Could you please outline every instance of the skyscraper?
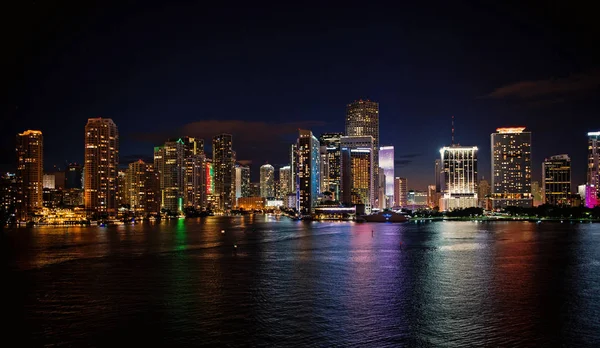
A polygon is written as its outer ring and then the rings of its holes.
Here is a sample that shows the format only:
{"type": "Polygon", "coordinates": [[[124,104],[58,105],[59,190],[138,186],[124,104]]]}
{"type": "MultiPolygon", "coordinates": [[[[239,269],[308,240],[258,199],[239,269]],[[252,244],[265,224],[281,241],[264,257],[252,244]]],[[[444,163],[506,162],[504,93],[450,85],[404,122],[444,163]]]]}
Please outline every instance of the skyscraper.
{"type": "Polygon", "coordinates": [[[82,168],[80,164],[74,163],[70,163],[67,167],[65,177],[66,175],[66,189],[82,189],[82,179],[83,181],[82,172],[82,168]]]}
{"type": "Polygon", "coordinates": [[[440,151],[442,168],[441,188],[442,196],[439,203],[440,210],[450,210],[460,208],[477,207],[478,202],[477,189],[477,154],[478,148],[464,146],[455,145],[448,147],[443,147],[440,151]]]}
{"type": "Polygon", "coordinates": [[[588,157],[587,180],[587,184],[591,186],[596,188],[597,198],[600,198],[600,131],[596,132],[588,132],[588,157]]]}
{"type": "Polygon", "coordinates": [[[374,164],[373,137],[369,135],[365,136],[341,136],[341,201],[345,204],[365,204],[365,212],[369,213],[375,202],[375,195],[376,195],[374,175],[374,164]]]}
{"type": "Polygon", "coordinates": [[[18,134],[16,138],[17,165],[16,180],[16,194],[17,200],[15,213],[18,220],[27,220],[28,214],[43,207],[43,136],[41,131],[33,130],[28,130],[18,134]]]}
{"type": "Polygon", "coordinates": [[[265,164],[260,167],[260,187],[261,197],[268,198],[275,198],[275,192],[274,167],[269,164],[265,164]]]}
{"type": "Polygon", "coordinates": [[[336,200],[340,200],[340,190],[341,174],[340,167],[341,161],[340,144],[340,140],[343,135],[342,133],[325,133],[321,135],[319,139],[321,146],[324,146],[327,154],[327,173],[322,173],[323,179],[328,191],[332,192],[336,200]]]}
{"type": "Polygon", "coordinates": [[[85,128],[85,159],[84,168],[85,172],[84,183],[84,199],[86,211],[91,213],[96,212],[111,215],[116,215],[117,211],[117,175],[119,159],[119,136],[118,129],[112,119],[104,118],[89,118],[85,128]]]}
{"type": "Polygon", "coordinates": [[[478,193],[479,207],[486,209],[488,208],[487,203],[488,199],[491,194],[491,187],[488,181],[484,179],[483,179],[479,181],[478,188],[478,193]]]}
{"type": "Polygon", "coordinates": [[[157,201],[159,188],[159,178],[152,165],[145,163],[142,159],[129,164],[126,175],[126,186],[128,202],[131,210],[138,214],[144,214],[157,213],[160,209],[160,203],[157,201]]]}
{"type": "Polygon", "coordinates": [[[394,178],[395,182],[394,188],[395,188],[394,194],[395,206],[406,207],[408,203],[407,202],[407,196],[408,192],[407,185],[407,180],[406,178],[396,177],[395,180],[394,178]]]}
{"type": "Polygon", "coordinates": [[[553,156],[544,160],[542,168],[542,172],[543,200],[545,204],[558,205],[568,204],[569,202],[571,191],[571,160],[567,154],[553,156]]]}
{"type": "Polygon", "coordinates": [[[379,151],[379,166],[383,171],[385,175],[385,193],[388,198],[390,202],[390,206],[394,206],[394,146],[382,146],[379,151]]]}
{"type": "Polygon", "coordinates": [[[347,105],[346,110],[346,136],[373,136],[373,145],[374,163],[378,165],[379,145],[379,103],[368,100],[358,100],[347,105]]]}
{"type": "Polygon", "coordinates": [[[320,193],[320,143],[310,130],[304,130],[300,129],[297,141],[297,154],[296,173],[298,185],[297,194],[298,200],[297,209],[302,214],[312,214],[317,203],[317,200],[320,193]]]}
{"type": "Polygon", "coordinates": [[[217,201],[217,206],[220,211],[230,211],[235,204],[235,189],[234,168],[232,144],[232,136],[229,134],[219,134],[213,138],[213,161],[214,175],[215,193],[217,201]]]}
{"type": "Polygon", "coordinates": [[[154,168],[159,172],[160,184],[161,208],[167,210],[172,214],[176,214],[183,211],[184,206],[185,170],[184,164],[185,146],[183,139],[172,140],[167,141],[162,147],[155,147],[154,154],[154,168]]]}
{"type": "Polygon", "coordinates": [[[248,166],[240,165],[239,164],[235,166],[236,174],[235,178],[236,184],[235,183],[236,194],[236,198],[245,197],[250,197],[250,169],[248,166]]]}
{"type": "Polygon", "coordinates": [[[288,194],[292,192],[292,190],[290,186],[290,182],[291,170],[290,166],[284,166],[279,169],[280,194],[280,198],[285,198],[288,194]]]}
{"type": "Polygon", "coordinates": [[[532,207],[531,182],[531,132],[525,132],[525,127],[511,127],[509,128],[498,128],[496,133],[491,133],[492,171],[492,206],[494,210],[508,206],[532,207]]]}
{"type": "Polygon", "coordinates": [[[205,185],[206,181],[204,177],[205,173],[204,166],[205,159],[204,146],[204,140],[187,136],[182,138],[184,145],[183,166],[184,164],[184,191],[183,195],[184,199],[184,205],[187,207],[192,207],[198,209],[206,205],[206,190],[205,185]]]}

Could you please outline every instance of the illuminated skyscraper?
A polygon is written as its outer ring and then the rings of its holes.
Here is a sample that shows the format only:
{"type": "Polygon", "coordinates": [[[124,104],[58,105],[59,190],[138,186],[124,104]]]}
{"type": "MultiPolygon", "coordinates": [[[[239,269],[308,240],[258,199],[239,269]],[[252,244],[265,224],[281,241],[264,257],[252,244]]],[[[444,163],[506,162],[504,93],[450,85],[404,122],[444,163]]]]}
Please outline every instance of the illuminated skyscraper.
{"type": "Polygon", "coordinates": [[[496,133],[491,133],[492,171],[492,203],[493,209],[502,208],[508,206],[532,207],[531,182],[531,132],[525,132],[525,127],[511,127],[509,128],[498,128],[496,133]]]}
{"type": "Polygon", "coordinates": [[[543,163],[542,173],[543,197],[544,203],[554,205],[561,205],[569,203],[571,192],[571,160],[567,154],[548,157],[543,163]]]}
{"type": "Polygon", "coordinates": [[[340,140],[343,135],[342,133],[323,133],[319,139],[321,146],[324,146],[327,154],[327,173],[322,172],[323,180],[327,188],[326,191],[332,192],[336,200],[340,200],[340,192],[341,172],[340,167],[341,163],[340,140]]]}
{"type": "MultiPolygon", "coordinates": [[[[291,145],[290,150],[290,187],[291,193],[298,193],[297,169],[298,154],[297,147],[297,143],[291,145]]],[[[299,198],[297,196],[296,200],[297,202],[299,198]]]]}
{"type": "Polygon", "coordinates": [[[408,192],[407,185],[407,179],[405,178],[397,177],[393,180],[395,181],[394,188],[394,194],[395,206],[406,207],[408,203],[407,202],[407,196],[408,192]]]}
{"type": "Polygon", "coordinates": [[[478,202],[477,187],[477,154],[478,148],[455,145],[448,147],[443,147],[440,151],[442,168],[441,187],[442,198],[440,198],[439,205],[440,210],[450,210],[460,208],[477,207],[478,202]]]}
{"type": "Polygon", "coordinates": [[[117,211],[117,176],[119,160],[119,136],[118,129],[112,119],[104,118],[89,118],[85,128],[85,161],[84,168],[85,172],[84,183],[84,195],[85,209],[90,213],[97,212],[103,214],[116,215],[117,211]]]}
{"type": "Polygon", "coordinates": [[[379,166],[383,171],[385,175],[385,193],[388,198],[390,202],[390,206],[394,206],[395,203],[393,202],[394,198],[394,146],[382,146],[379,151],[379,166]]]}
{"type": "Polygon", "coordinates": [[[260,185],[261,197],[268,198],[275,198],[275,189],[274,170],[273,166],[269,164],[265,164],[260,167],[260,185]]]}
{"type": "Polygon", "coordinates": [[[379,106],[378,102],[358,100],[347,105],[346,110],[346,136],[373,136],[373,145],[374,163],[378,165],[379,143],[379,106]]]}
{"type": "Polygon", "coordinates": [[[228,211],[232,209],[235,204],[235,177],[234,164],[233,160],[234,156],[232,148],[232,136],[229,134],[219,134],[213,138],[213,164],[214,172],[215,194],[217,201],[217,206],[220,211],[228,211]]]}
{"type": "Polygon", "coordinates": [[[235,178],[236,182],[235,189],[236,187],[236,198],[245,197],[250,197],[250,169],[248,166],[240,165],[236,165],[235,170],[236,170],[236,174],[235,178]]]}
{"type": "Polygon", "coordinates": [[[365,136],[341,136],[341,201],[345,204],[365,204],[365,212],[369,213],[375,202],[374,169],[374,164],[373,137],[369,135],[365,136]]]}
{"type": "Polygon", "coordinates": [[[146,164],[142,159],[129,164],[126,174],[126,186],[128,202],[131,210],[138,214],[154,214],[160,211],[160,203],[158,202],[159,182],[159,177],[151,164],[146,164]]]}
{"type": "Polygon", "coordinates": [[[198,209],[205,206],[206,202],[205,173],[204,169],[205,165],[204,140],[187,136],[182,138],[184,145],[183,166],[184,164],[184,193],[183,191],[184,205],[187,207],[192,207],[198,209]]]}
{"type": "Polygon", "coordinates": [[[41,131],[33,130],[29,130],[18,134],[16,138],[17,165],[16,180],[16,215],[18,220],[26,220],[29,213],[33,212],[43,207],[43,136],[41,131]]]}
{"type": "Polygon", "coordinates": [[[284,166],[279,169],[280,196],[279,198],[282,198],[287,197],[288,194],[292,192],[292,190],[290,186],[291,179],[290,178],[291,174],[291,170],[290,166],[284,166]]]}
{"type": "Polygon", "coordinates": [[[588,157],[587,180],[588,185],[596,188],[596,195],[600,200],[600,131],[596,132],[589,132],[588,135],[589,140],[588,145],[588,157]]]}
{"type": "Polygon", "coordinates": [[[159,172],[160,184],[161,208],[166,210],[173,214],[183,211],[184,205],[185,169],[184,165],[185,145],[182,139],[166,141],[163,147],[155,147],[154,154],[154,168],[159,172]]]}
{"type": "Polygon", "coordinates": [[[486,209],[488,208],[487,203],[491,194],[491,187],[488,181],[484,179],[483,179],[479,181],[478,188],[478,193],[479,207],[486,209]]]}
{"type": "Polygon", "coordinates": [[[298,211],[302,214],[312,214],[317,203],[317,200],[320,193],[320,143],[310,130],[304,130],[300,129],[297,141],[297,154],[296,173],[298,186],[297,191],[298,202],[297,206],[298,211]]]}

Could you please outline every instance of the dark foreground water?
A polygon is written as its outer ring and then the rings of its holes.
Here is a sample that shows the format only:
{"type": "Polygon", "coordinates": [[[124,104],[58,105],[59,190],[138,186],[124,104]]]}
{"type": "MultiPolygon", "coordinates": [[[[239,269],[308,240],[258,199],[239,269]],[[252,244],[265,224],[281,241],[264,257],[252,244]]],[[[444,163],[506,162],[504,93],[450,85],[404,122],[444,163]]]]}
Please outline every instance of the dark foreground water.
{"type": "Polygon", "coordinates": [[[394,224],[310,223],[259,217],[214,218],[106,228],[34,228],[5,232],[1,242],[6,274],[2,279],[3,309],[2,340],[10,346],[272,346],[576,346],[600,346],[600,224],[566,224],[514,222],[477,223],[473,222],[442,222],[394,224]]]}

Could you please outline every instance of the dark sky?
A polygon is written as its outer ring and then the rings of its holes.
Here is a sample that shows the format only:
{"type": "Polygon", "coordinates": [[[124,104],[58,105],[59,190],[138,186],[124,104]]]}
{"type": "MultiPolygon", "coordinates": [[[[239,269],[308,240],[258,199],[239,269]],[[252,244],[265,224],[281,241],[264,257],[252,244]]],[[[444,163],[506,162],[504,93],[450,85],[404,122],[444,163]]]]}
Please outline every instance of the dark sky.
{"type": "Polygon", "coordinates": [[[2,8],[1,100],[0,170],[14,169],[14,135],[26,129],[42,129],[45,139],[45,167],[83,159],[83,129],[88,117],[111,117],[120,130],[122,163],[152,156],[152,148],[172,136],[187,135],[204,137],[208,144],[217,132],[231,132],[239,160],[252,160],[254,173],[266,160],[276,165],[287,163],[288,148],[299,127],[312,129],[316,135],[326,131],[344,131],[345,104],[363,97],[380,102],[381,144],[396,146],[397,175],[409,177],[409,188],[423,189],[433,181],[433,163],[441,146],[450,144],[450,116],[456,116],[456,140],[463,145],[479,145],[480,176],[490,177],[490,133],[499,126],[526,125],[533,133],[534,180],[539,180],[542,158],[565,152],[573,158],[573,184],[585,181],[586,132],[600,130],[600,56],[596,51],[600,32],[592,9],[584,2],[532,2],[473,4],[457,1],[407,3],[345,2],[340,6],[284,1],[272,3],[117,1],[56,1],[18,1],[14,8],[2,8]]]}

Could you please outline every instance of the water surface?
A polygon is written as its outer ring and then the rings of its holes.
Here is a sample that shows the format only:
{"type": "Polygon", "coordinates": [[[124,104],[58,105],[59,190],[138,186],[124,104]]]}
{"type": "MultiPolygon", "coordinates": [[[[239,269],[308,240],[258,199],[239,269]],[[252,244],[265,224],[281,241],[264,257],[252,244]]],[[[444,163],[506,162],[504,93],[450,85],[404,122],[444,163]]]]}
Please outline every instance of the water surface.
{"type": "Polygon", "coordinates": [[[512,222],[441,222],[393,224],[358,224],[346,222],[298,222],[266,216],[222,217],[105,228],[85,227],[20,229],[3,233],[2,251],[6,273],[3,289],[6,340],[15,339],[24,346],[111,346],[123,344],[197,346],[449,346],[600,346],[600,224],[575,224],[512,222]]]}

